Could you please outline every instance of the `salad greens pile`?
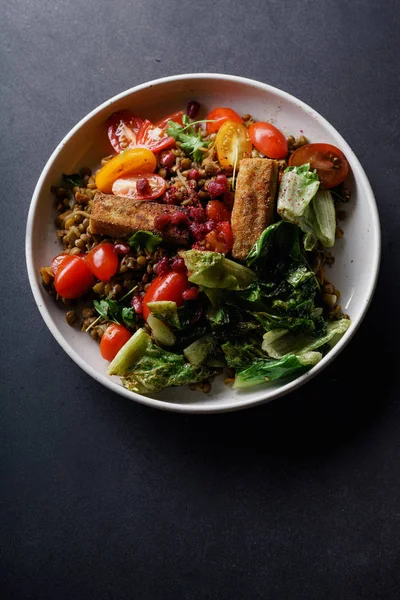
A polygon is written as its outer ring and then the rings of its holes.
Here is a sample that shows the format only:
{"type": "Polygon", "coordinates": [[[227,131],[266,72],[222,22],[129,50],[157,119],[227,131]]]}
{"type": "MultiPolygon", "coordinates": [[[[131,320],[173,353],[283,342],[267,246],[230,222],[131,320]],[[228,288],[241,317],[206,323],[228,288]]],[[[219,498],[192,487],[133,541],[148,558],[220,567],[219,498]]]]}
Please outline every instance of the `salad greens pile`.
{"type": "Polygon", "coordinates": [[[319,240],[325,248],[332,248],[335,240],[336,220],[334,201],[329,190],[319,190],[320,183],[316,171],[311,172],[309,163],[297,167],[288,167],[283,174],[278,195],[278,212],[283,219],[296,224],[306,234],[304,238],[304,248],[309,251],[313,249],[319,240]]]}
{"type": "Polygon", "coordinates": [[[151,317],[148,321],[152,331],[152,337],[141,328],[119,352],[109,367],[109,375],[120,375],[124,386],[140,393],[154,393],[166,387],[200,382],[215,375],[221,367],[234,368],[236,373],[234,387],[240,389],[291,376],[298,376],[320,361],[325,353],[339,340],[351,323],[346,317],[330,322],[324,317],[319,284],[308,264],[305,252],[319,241],[329,247],[332,239],[331,195],[327,192],[318,190],[319,181],[308,165],[298,168],[289,168],[284,174],[278,198],[278,209],[283,219],[267,227],[249,253],[245,265],[237,263],[218,253],[193,249],[179,252],[187,268],[189,281],[199,286],[204,298],[201,314],[194,314],[189,302],[180,308],[173,302],[149,302],[151,317]]]}

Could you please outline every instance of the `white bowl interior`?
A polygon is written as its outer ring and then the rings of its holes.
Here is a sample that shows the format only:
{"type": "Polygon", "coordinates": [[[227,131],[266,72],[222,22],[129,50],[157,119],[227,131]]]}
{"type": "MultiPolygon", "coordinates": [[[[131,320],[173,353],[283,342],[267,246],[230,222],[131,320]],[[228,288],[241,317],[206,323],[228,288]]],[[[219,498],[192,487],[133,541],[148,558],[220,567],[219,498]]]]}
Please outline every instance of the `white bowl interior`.
{"type": "Polygon", "coordinates": [[[365,313],[374,290],[379,265],[380,249],[380,237],[379,222],[374,198],[366,176],[354,154],[338,132],[313,110],[291,96],[264,84],[230,76],[206,75],[192,75],[164,79],[140,86],[118,96],[95,110],[70,132],[53,154],[45,168],[35,190],[28,221],[26,250],[29,276],[35,298],[42,315],[53,334],[70,356],[92,376],[114,390],[132,399],[165,409],[195,412],[223,411],[248,406],[277,397],[300,385],[323,368],[352,336],[365,313]],[[327,277],[340,289],[343,310],[351,316],[353,325],[335,348],[313,370],[293,381],[270,384],[239,392],[225,385],[221,377],[215,380],[209,395],[184,388],[168,388],[151,398],[138,395],[124,389],[117,379],[105,376],[107,363],[101,358],[97,344],[89,336],[67,325],[63,312],[48,295],[40,284],[40,267],[47,264],[60,250],[60,243],[56,240],[54,199],[50,191],[50,185],[57,185],[63,172],[71,173],[83,166],[95,167],[103,156],[111,153],[105,126],[106,118],[117,110],[128,108],[138,115],[154,120],[185,107],[187,101],[197,99],[202,107],[202,115],[216,106],[230,106],[240,114],[250,113],[257,119],[272,122],[287,135],[305,135],[309,140],[331,143],[342,149],[348,158],[352,171],[350,182],[352,201],[345,206],[347,217],[343,224],[345,236],[336,242],[334,250],[335,262],[327,277]]]}

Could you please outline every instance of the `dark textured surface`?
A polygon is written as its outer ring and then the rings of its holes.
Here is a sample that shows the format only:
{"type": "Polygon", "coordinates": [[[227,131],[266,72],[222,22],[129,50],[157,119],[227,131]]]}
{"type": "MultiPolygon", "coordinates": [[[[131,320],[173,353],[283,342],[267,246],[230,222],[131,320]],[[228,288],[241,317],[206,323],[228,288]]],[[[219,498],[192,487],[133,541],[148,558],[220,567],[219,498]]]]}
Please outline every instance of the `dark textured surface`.
{"type": "Polygon", "coordinates": [[[210,599],[398,599],[400,583],[400,418],[398,373],[399,221],[398,175],[399,87],[399,5],[394,1],[287,2],[283,1],[223,2],[75,0],[71,2],[15,0],[4,5],[0,25],[2,204],[2,230],[1,459],[1,599],[96,599],[175,600],[210,599]],[[361,160],[377,196],[383,231],[382,269],[376,294],[366,319],[352,343],[325,372],[298,392],[265,407],[230,415],[190,417],[161,413],[129,402],[96,384],[67,357],[46,329],[29,290],[24,259],[24,230],[30,197],[42,167],[56,144],[81,117],[105,99],[135,84],[164,75],[205,71],[226,72],[256,78],[291,92],[318,110],[343,134],[361,160]]]}

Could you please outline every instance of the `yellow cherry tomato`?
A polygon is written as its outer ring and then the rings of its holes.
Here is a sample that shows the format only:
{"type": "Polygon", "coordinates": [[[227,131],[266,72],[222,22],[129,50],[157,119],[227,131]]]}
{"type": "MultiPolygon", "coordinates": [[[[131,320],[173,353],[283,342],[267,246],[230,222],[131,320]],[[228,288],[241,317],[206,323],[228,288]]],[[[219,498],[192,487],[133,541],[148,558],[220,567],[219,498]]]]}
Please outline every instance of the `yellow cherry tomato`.
{"type": "Polygon", "coordinates": [[[156,167],[157,161],[153,152],[149,149],[140,147],[126,150],[109,160],[96,174],[95,180],[97,188],[104,193],[111,193],[113,184],[117,179],[138,173],[153,173],[156,167]]]}
{"type": "Polygon", "coordinates": [[[253,146],[250,140],[246,127],[241,123],[230,120],[226,120],[222,125],[217,133],[216,142],[216,147],[218,160],[222,167],[225,168],[234,167],[235,163],[238,164],[241,159],[247,157],[251,156],[253,146]]]}

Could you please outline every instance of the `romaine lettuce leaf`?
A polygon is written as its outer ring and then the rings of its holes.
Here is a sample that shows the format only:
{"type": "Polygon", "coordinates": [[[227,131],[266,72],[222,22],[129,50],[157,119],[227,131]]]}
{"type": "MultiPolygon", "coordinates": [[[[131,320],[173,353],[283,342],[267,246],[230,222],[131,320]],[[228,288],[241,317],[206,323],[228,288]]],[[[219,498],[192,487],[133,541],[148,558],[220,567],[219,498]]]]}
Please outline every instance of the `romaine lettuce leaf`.
{"type": "Polygon", "coordinates": [[[299,167],[288,167],[283,174],[279,188],[277,209],[283,220],[294,223],[306,234],[304,238],[304,246],[306,250],[313,250],[318,240],[327,248],[333,247],[335,241],[336,219],[334,203],[331,193],[327,190],[319,190],[319,183],[317,173],[309,170],[310,166],[308,163],[299,167]]]}
{"type": "Polygon", "coordinates": [[[304,214],[307,207],[317,192],[320,184],[316,171],[310,171],[310,164],[307,163],[301,166],[287,167],[282,176],[279,189],[277,209],[282,219],[297,224],[299,220],[304,214]]]}
{"type": "Polygon", "coordinates": [[[204,336],[196,340],[191,344],[183,350],[183,354],[190,363],[194,365],[199,365],[205,363],[208,359],[213,358],[215,353],[216,347],[216,341],[213,336],[207,335],[209,336],[204,336]]]}
{"type": "Polygon", "coordinates": [[[262,350],[260,340],[256,338],[249,338],[242,342],[234,341],[225,342],[221,347],[228,367],[238,369],[243,369],[259,361],[264,361],[269,359],[268,355],[262,350]]]}
{"type": "Polygon", "coordinates": [[[250,269],[231,260],[226,258],[221,254],[216,252],[193,250],[181,251],[179,254],[184,260],[189,273],[189,281],[203,287],[210,288],[234,290],[247,288],[257,277],[250,269]]]}
{"type": "Polygon", "coordinates": [[[139,361],[132,365],[121,380],[125,388],[144,394],[153,393],[162,390],[164,387],[186,385],[199,382],[215,374],[213,369],[201,365],[197,366],[186,362],[184,358],[181,354],[175,354],[162,349],[154,344],[150,344],[147,348],[145,353],[139,361]]]}
{"type": "Polygon", "coordinates": [[[285,221],[280,221],[271,225],[264,230],[250,251],[246,260],[246,264],[257,271],[262,273],[270,279],[276,279],[276,274],[280,272],[286,272],[289,267],[293,268],[293,263],[298,264],[304,264],[304,258],[301,253],[298,228],[295,225],[285,221]]]}
{"type": "Polygon", "coordinates": [[[261,360],[256,362],[247,368],[237,373],[233,387],[239,389],[257,385],[294,375],[299,375],[306,371],[321,360],[322,354],[318,352],[310,352],[302,356],[297,356],[293,354],[289,354],[278,360],[261,360]]]}
{"type": "Polygon", "coordinates": [[[263,339],[262,349],[273,358],[278,359],[288,354],[297,354],[309,352],[328,344],[332,347],[347,330],[351,323],[349,319],[344,318],[336,321],[327,322],[326,333],[318,337],[304,333],[297,333],[291,332],[287,329],[280,329],[266,332],[263,339]]]}

